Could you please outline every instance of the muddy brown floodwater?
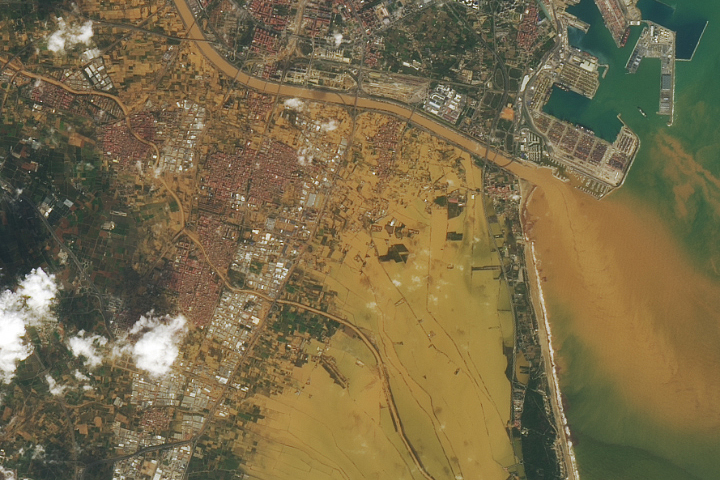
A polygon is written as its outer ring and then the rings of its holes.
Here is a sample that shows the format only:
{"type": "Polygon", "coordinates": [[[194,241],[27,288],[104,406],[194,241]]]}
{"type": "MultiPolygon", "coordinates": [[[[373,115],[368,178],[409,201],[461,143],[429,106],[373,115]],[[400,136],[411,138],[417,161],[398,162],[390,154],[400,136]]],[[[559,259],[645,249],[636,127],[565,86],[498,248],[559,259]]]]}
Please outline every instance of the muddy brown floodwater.
{"type": "MultiPolygon", "coordinates": [[[[583,432],[596,441],[594,451],[579,455],[581,475],[584,457],[587,465],[596,460],[600,473],[592,478],[661,478],[644,470],[633,477],[606,470],[620,458],[617,448],[637,447],[630,461],[653,456],[641,469],[653,463],[664,478],[716,478],[720,467],[720,355],[720,286],[695,269],[696,264],[671,232],[659,212],[669,211],[643,202],[643,195],[613,195],[600,202],[551,177],[550,172],[512,164],[512,172],[538,186],[527,208],[530,237],[535,241],[556,349],[559,353],[563,393],[580,400],[568,415],[582,441],[583,432]],[[669,468],[678,466],[688,469],[681,476],[667,473],[669,468]]],[[[196,43],[202,52],[218,69],[237,81],[268,92],[377,110],[401,116],[476,155],[485,156],[485,147],[433,122],[430,118],[391,103],[270,84],[248,77],[227,63],[207,43],[196,43]]],[[[679,167],[663,176],[672,181],[677,217],[693,213],[687,203],[693,190],[702,192],[711,207],[719,206],[705,188],[717,188],[712,174],[683,161],[671,142],[656,142],[676,161],[662,163],[679,167]],[[679,185],[683,177],[691,177],[695,183],[679,185]]],[[[190,37],[199,38],[202,34],[184,1],[174,1],[189,30],[190,37]]],[[[633,175],[648,179],[654,164],[646,160],[644,168],[633,167],[633,175]]],[[[698,94],[702,97],[717,84],[717,73],[713,73],[698,94]]],[[[664,201],[656,192],[663,190],[650,182],[646,197],[664,201]]],[[[703,239],[695,244],[718,250],[712,241],[703,239]]],[[[495,158],[496,162],[505,165],[505,159],[495,158]]],[[[717,113],[706,119],[717,121],[717,113]]]]}
{"type": "Polygon", "coordinates": [[[574,320],[571,332],[588,345],[609,374],[618,380],[622,391],[651,414],[664,417],[670,425],[696,428],[716,428],[720,426],[720,378],[717,374],[720,356],[720,288],[695,271],[661,221],[639,205],[632,206],[609,199],[599,202],[557,181],[536,190],[528,206],[529,231],[538,251],[540,274],[547,280],[542,284],[547,296],[570,310],[574,320]]]}
{"type": "MultiPolygon", "coordinates": [[[[693,264],[657,213],[624,197],[621,201],[612,197],[600,202],[552,178],[546,170],[522,175],[537,185],[526,211],[528,235],[535,242],[543,288],[550,305],[550,324],[563,331],[559,339],[561,373],[564,358],[561,341],[571,339],[589,357],[593,376],[607,381],[623,405],[631,412],[663,429],[681,434],[715,437],[720,427],[720,327],[720,286],[693,268],[693,264]],[[554,319],[552,314],[559,312],[569,321],[554,319]]],[[[582,369],[575,368],[572,381],[582,374],[582,369]]],[[[662,441],[658,441],[657,450],[667,449],[662,441]]]]}

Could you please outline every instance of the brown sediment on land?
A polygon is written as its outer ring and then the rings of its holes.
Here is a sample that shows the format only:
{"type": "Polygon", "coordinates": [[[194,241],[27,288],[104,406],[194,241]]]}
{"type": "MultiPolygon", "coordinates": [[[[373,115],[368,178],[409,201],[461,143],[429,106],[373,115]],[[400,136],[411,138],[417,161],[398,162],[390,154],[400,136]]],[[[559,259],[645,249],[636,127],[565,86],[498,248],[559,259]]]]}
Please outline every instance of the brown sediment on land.
{"type": "Polygon", "coordinates": [[[639,204],[611,199],[600,202],[552,178],[548,170],[524,171],[522,176],[538,186],[527,206],[526,217],[526,232],[535,244],[539,264],[538,268],[546,298],[568,310],[573,319],[566,328],[598,361],[598,368],[615,384],[625,400],[662,424],[682,429],[693,429],[699,432],[717,429],[720,425],[720,378],[717,373],[720,362],[720,286],[694,270],[663,222],[651,211],[639,204]]]}
{"type": "Polygon", "coordinates": [[[323,348],[324,354],[334,359],[339,370],[345,372],[353,380],[343,388],[315,362],[310,362],[292,372],[292,379],[296,386],[279,395],[254,397],[254,401],[268,415],[249,427],[257,444],[257,452],[246,465],[246,470],[253,478],[282,479],[336,479],[391,478],[414,480],[425,478],[414,466],[398,436],[388,410],[384,404],[386,386],[379,380],[373,356],[359,340],[339,331],[328,346],[316,341],[307,352],[317,355],[317,348],[323,348]]]}
{"type": "MultiPolygon", "coordinates": [[[[393,218],[418,232],[403,241],[411,253],[406,263],[379,262],[375,256],[364,257],[369,243],[385,246],[387,234],[384,230],[371,234],[357,232],[349,241],[347,261],[331,270],[325,282],[330,289],[338,292],[339,309],[362,329],[371,333],[387,366],[394,399],[408,436],[434,478],[507,478],[506,468],[517,462],[506,429],[509,420],[510,386],[504,374],[506,363],[502,347],[506,337],[509,344],[512,340],[512,323],[508,313],[498,312],[497,304],[501,287],[493,271],[473,272],[471,266],[498,263],[487,242],[487,228],[480,195],[468,197],[464,212],[458,217],[449,219],[446,210],[433,207],[429,209],[420,200],[392,203],[386,219],[376,222],[382,226],[393,218]],[[361,273],[351,260],[357,250],[365,260],[361,273]],[[447,232],[463,232],[463,239],[452,243],[447,240],[447,232]]],[[[465,154],[463,164],[470,192],[480,187],[480,171],[465,154]]],[[[434,160],[433,175],[457,186],[466,183],[449,167],[443,171],[434,160]]]]}
{"type": "MultiPolygon", "coordinates": [[[[527,207],[533,227],[527,232],[535,242],[547,293],[573,312],[572,331],[597,357],[602,369],[612,378],[626,398],[657,418],[673,424],[702,428],[716,428],[720,423],[720,411],[716,407],[720,398],[720,379],[716,374],[720,359],[718,320],[720,289],[690,267],[660,220],[638,205],[621,204],[611,199],[600,203],[553,178],[549,172],[511,164],[509,169],[540,187],[527,207]]],[[[412,122],[477,155],[486,156],[487,147],[435,123],[429,118],[398,105],[350,95],[314,91],[270,83],[248,77],[222,58],[206,43],[198,43],[203,55],[221,71],[239,83],[267,92],[378,110],[404,118],[412,117],[412,122]]],[[[192,37],[199,38],[202,34],[186,2],[177,0],[175,4],[192,37]]],[[[359,311],[363,297],[359,295],[351,310],[359,311]]],[[[681,198],[689,193],[687,188],[677,191],[681,198]]],[[[388,341],[387,353],[397,349],[388,341]]],[[[387,284],[380,293],[393,292],[387,284]]],[[[402,363],[393,358],[393,366],[402,363]]]]}
{"type": "MultiPolygon", "coordinates": [[[[372,228],[346,228],[341,231],[343,255],[326,254],[320,241],[312,251],[330,266],[322,271],[325,288],[336,298],[331,313],[283,299],[276,301],[325,317],[346,327],[324,343],[313,340],[304,350],[315,359],[294,369],[283,393],[252,397],[264,417],[248,427],[258,448],[245,467],[254,478],[341,478],[350,479],[373,478],[422,479],[469,478],[504,479],[518,462],[507,427],[510,421],[511,386],[505,374],[507,361],[504,351],[512,346],[514,334],[511,312],[500,306],[508,294],[495,269],[486,270],[473,267],[499,264],[499,257],[490,244],[481,194],[482,173],[471,157],[425,133],[407,132],[393,167],[405,175],[386,175],[382,184],[372,172],[375,150],[362,142],[377,129],[378,116],[365,114],[358,117],[357,139],[368,160],[358,164],[347,181],[347,191],[358,193],[341,200],[359,211],[371,211],[377,194],[388,202],[384,216],[375,220],[372,228]],[[433,180],[434,189],[419,199],[416,189],[401,184],[417,177],[417,185],[427,184],[426,174],[433,180]],[[393,261],[382,254],[396,244],[404,245],[406,256],[393,261]],[[451,197],[460,206],[452,215],[433,200],[451,197]],[[391,234],[386,227],[397,222],[401,226],[391,234]],[[374,193],[380,187],[390,194],[374,193]]],[[[348,218],[358,217],[354,210],[347,213],[348,218]]]]}

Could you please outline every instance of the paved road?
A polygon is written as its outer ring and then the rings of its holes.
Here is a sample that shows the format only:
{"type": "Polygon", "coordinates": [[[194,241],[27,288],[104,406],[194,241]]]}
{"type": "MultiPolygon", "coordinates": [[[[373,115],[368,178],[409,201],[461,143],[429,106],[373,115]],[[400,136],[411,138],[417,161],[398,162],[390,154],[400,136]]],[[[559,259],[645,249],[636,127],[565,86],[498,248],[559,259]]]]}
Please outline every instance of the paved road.
{"type": "MultiPolygon", "coordinates": [[[[349,106],[355,106],[360,109],[377,111],[394,115],[406,119],[412,123],[425,129],[473,154],[483,157],[489,152],[486,145],[479,141],[466,136],[440,123],[428,116],[398,103],[388,100],[386,101],[337,92],[323,91],[272,82],[248,75],[229,62],[213,48],[212,44],[208,42],[196,42],[196,46],[211,64],[219,71],[243,85],[266,93],[349,106]]],[[[176,7],[187,29],[187,36],[195,39],[204,37],[204,33],[195,21],[193,14],[186,0],[173,0],[176,7]]],[[[497,154],[493,161],[503,166],[511,162],[509,158],[497,154]]]]}
{"type": "Polygon", "coordinates": [[[46,229],[51,235],[60,248],[68,255],[75,265],[80,275],[92,290],[97,297],[99,302],[99,310],[104,322],[105,329],[108,336],[113,340],[114,336],[109,325],[105,314],[104,299],[103,295],[87,273],[85,268],[74,253],[57,234],[55,230],[49,223],[46,218],[31,199],[23,195],[19,196],[20,201],[24,201],[32,207],[37,216],[41,221],[46,229]]]}
{"type": "MultiPolygon", "coordinates": [[[[251,76],[241,71],[217,52],[209,42],[195,42],[196,46],[207,59],[219,71],[242,85],[270,94],[292,97],[308,100],[331,103],[390,114],[405,119],[409,122],[451,143],[472,154],[480,156],[509,169],[514,174],[539,186],[556,181],[547,171],[540,171],[536,168],[519,163],[499,154],[490,157],[488,146],[440,123],[428,116],[397,103],[335,92],[322,91],[271,82],[251,76]]],[[[548,379],[553,396],[552,406],[559,424],[558,428],[566,463],[568,478],[575,479],[575,467],[566,433],[562,424],[561,407],[557,401],[559,389],[554,375],[549,371],[548,379]]],[[[191,38],[204,38],[204,32],[200,29],[186,0],[173,0],[177,10],[188,31],[187,36],[191,38]]],[[[543,331],[541,336],[547,341],[548,332],[544,331],[544,322],[539,322],[543,331]]],[[[542,347],[549,361],[549,345],[547,343],[542,347]]],[[[313,312],[328,316],[325,312],[313,312]]],[[[301,307],[312,311],[306,305],[301,307]]],[[[340,321],[344,324],[348,325],[347,321],[340,321]]],[[[551,363],[545,363],[550,367],[551,363]]]]}

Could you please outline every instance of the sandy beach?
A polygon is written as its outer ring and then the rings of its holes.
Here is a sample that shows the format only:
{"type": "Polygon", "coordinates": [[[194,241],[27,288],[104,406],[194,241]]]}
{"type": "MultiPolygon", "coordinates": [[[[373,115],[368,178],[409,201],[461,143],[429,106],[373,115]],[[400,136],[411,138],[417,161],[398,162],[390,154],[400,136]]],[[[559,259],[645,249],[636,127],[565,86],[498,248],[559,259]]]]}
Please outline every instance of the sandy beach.
{"type": "MultiPolygon", "coordinates": [[[[715,435],[720,427],[720,376],[720,287],[697,271],[656,212],[633,200],[620,201],[613,196],[599,202],[552,177],[551,172],[515,164],[509,166],[510,170],[539,187],[528,204],[526,234],[535,244],[539,272],[550,314],[549,321],[559,344],[553,346],[557,352],[561,385],[565,380],[563,342],[572,340],[581,350],[584,361],[592,364],[595,386],[601,380],[616,392],[622,403],[658,426],[701,435],[715,435]],[[560,310],[569,320],[560,324],[560,310]],[[562,335],[555,334],[560,326],[562,335]]],[[[258,88],[293,96],[350,105],[357,101],[354,97],[273,85],[246,78],[217,55],[208,44],[197,43],[205,56],[230,77],[258,88]]],[[[388,103],[358,98],[357,107],[376,109],[403,117],[413,115],[413,122],[474,153],[484,156],[485,147],[406,109],[388,103]]],[[[598,411],[597,431],[609,428],[628,428],[627,418],[610,411],[598,411]]],[[[636,441],[645,448],[653,448],[656,454],[675,459],[681,457],[669,436],[666,443],[636,441]]],[[[194,36],[201,36],[185,2],[177,1],[178,10],[194,36]]],[[[673,193],[681,200],[690,195],[689,187],[682,186],[673,193]]],[[[439,458],[436,468],[450,468],[446,460],[439,458]]],[[[436,450],[437,441],[426,446],[428,451],[436,450]]]]}
{"type": "MultiPolygon", "coordinates": [[[[539,262],[537,258],[534,241],[526,234],[525,256],[530,288],[531,299],[539,327],[538,336],[543,355],[550,394],[553,399],[551,406],[555,420],[561,429],[560,436],[561,446],[563,454],[566,477],[570,480],[579,480],[579,475],[576,458],[571,438],[571,433],[563,403],[557,364],[557,355],[553,346],[552,331],[549,320],[542,281],[538,268],[539,262]]],[[[536,186],[523,183],[523,202],[521,206],[522,213],[526,213],[527,205],[531,201],[536,186]]]]}
{"type": "Polygon", "coordinates": [[[554,307],[560,306],[573,317],[568,333],[586,347],[602,370],[617,386],[625,400],[652,418],[674,428],[711,431],[720,427],[720,380],[716,374],[720,356],[720,287],[693,270],[661,220],[641,206],[618,202],[612,198],[599,202],[552,178],[549,171],[537,170],[531,175],[524,169],[523,176],[538,186],[527,206],[526,234],[535,244],[539,261],[537,266],[547,300],[554,307]]]}

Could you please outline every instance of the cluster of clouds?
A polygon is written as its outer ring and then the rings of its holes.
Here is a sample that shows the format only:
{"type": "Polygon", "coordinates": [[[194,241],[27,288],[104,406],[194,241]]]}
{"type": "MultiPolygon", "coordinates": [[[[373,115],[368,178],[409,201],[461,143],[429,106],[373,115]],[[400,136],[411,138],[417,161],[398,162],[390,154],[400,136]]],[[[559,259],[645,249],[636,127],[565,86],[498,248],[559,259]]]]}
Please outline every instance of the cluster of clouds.
{"type": "Polygon", "coordinates": [[[325,121],[321,122],[320,127],[320,129],[324,132],[328,132],[333,131],[337,129],[339,125],[338,121],[334,119],[332,119],[325,121]]]}
{"type": "Polygon", "coordinates": [[[68,345],[70,349],[75,357],[84,357],[87,365],[91,368],[99,366],[102,362],[102,356],[99,351],[100,348],[105,346],[108,341],[105,337],[98,335],[86,335],[85,330],[80,330],[76,336],[72,337],[68,340],[68,345]]]}
{"type": "Polygon", "coordinates": [[[48,49],[53,52],[64,54],[66,48],[70,48],[78,44],[88,45],[93,36],[93,23],[89,20],[82,24],[68,25],[63,18],[57,17],[58,29],[49,36],[48,41],[48,49]]]}
{"type": "MultiPolygon", "coordinates": [[[[44,460],[46,455],[46,451],[44,446],[38,443],[29,453],[32,460],[44,460]]],[[[18,478],[15,471],[11,469],[6,468],[0,463],[0,480],[18,480],[18,478]]],[[[21,456],[25,454],[25,450],[22,446],[17,453],[21,455],[21,456]]],[[[20,480],[31,480],[26,477],[21,477],[20,480]]]]}
{"type": "Polygon", "coordinates": [[[187,320],[182,314],[175,317],[167,316],[154,316],[151,311],[147,316],[142,316],[133,326],[128,333],[128,336],[120,341],[120,347],[115,349],[121,353],[128,353],[133,357],[137,367],[146,371],[153,377],[160,377],[168,373],[179,354],[179,348],[187,332],[187,320]]]}
{"type": "Polygon", "coordinates": [[[34,447],[33,452],[31,458],[34,460],[43,459],[45,456],[45,448],[42,444],[38,444],[34,447]]]}
{"type": "Polygon", "coordinates": [[[57,296],[58,289],[55,277],[38,268],[33,270],[21,280],[15,291],[5,290],[0,295],[0,380],[8,384],[14,376],[18,361],[24,360],[32,353],[33,349],[24,338],[28,327],[36,326],[48,321],[56,321],[52,311],[52,307],[57,296]]]}
{"type": "MultiPolygon", "coordinates": [[[[137,367],[157,378],[168,373],[179,354],[179,349],[188,329],[187,320],[182,316],[157,316],[150,312],[135,323],[128,333],[113,343],[103,336],[82,331],[67,339],[67,346],[74,356],[81,359],[89,370],[100,366],[107,355],[131,355],[137,367]]],[[[58,297],[59,288],[55,277],[38,267],[21,279],[15,290],[7,289],[0,293],[0,382],[9,383],[15,375],[17,364],[32,355],[33,348],[26,338],[28,328],[57,322],[53,309],[58,297]]],[[[59,384],[52,376],[46,375],[45,379],[53,395],[62,395],[67,387],[59,384]]],[[[80,371],[75,371],[74,376],[81,384],[91,379],[80,371]]]]}
{"type": "Polygon", "coordinates": [[[67,386],[57,384],[57,383],[52,376],[48,374],[45,377],[45,379],[48,384],[50,393],[55,396],[62,396],[67,386]]]}
{"type": "Polygon", "coordinates": [[[314,157],[311,152],[310,154],[309,152],[309,148],[305,147],[306,148],[301,148],[298,152],[298,162],[301,166],[305,166],[310,165],[314,157]]]}
{"type": "MultiPolygon", "coordinates": [[[[169,373],[174,362],[179,355],[181,344],[187,332],[187,319],[183,316],[156,316],[151,312],[141,317],[128,332],[111,345],[107,338],[96,334],[91,335],[82,330],[76,335],[68,339],[67,344],[74,357],[82,359],[89,370],[101,365],[106,355],[113,356],[129,355],[134,361],[137,367],[147,372],[152,378],[159,378],[169,373]]],[[[54,395],[63,395],[67,386],[59,385],[49,374],[44,378],[48,384],[50,393],[54,395]]],[[[74,377],[87,390],[92,388],[89,384],[90,378],[79,370],[75,370],[74,377]]]]}
{"type": "Polygon", "coordinates": [[[305,104],[301,99],[295,98],[292,98],[285,100],[283,104],[286,108],[301,112],[305,109],[305,104]]]}
{"type": "MultiPolygon", "coordinates": [[[[409,292],[413,292],[427,283],[427,276],[418,275],[411,276],[409,285],[406,285],[405,289],[409,292]]],[[[395,287],[399,288],[403,287],[403,283],[398,279],[392,279],[392,282],[395,287]]]]}
{"type": "MultiPolygon", "coordinates": [[[[81,330],[78,334],[68,339],[68,346],[74,356],[83,359],[87,367],[91,369],[97,367],[102,363],[105,355],[118,356],[127,354],[132,357],[137,367],[147,372],[153,377],[160,377],[168,373],[179,354],[179,348],[188,330],[186,317],[179,315],[175,317],[167,315],[156,317],[152,311],[145,316],[141,316],[128,332],[111,345],[105,337],[96,334],[90,335],[81,330]]],[[[77,380],[81,382],[89,381],[89,377],[77,370],[74,375],[77,380]]]]}
{"type": "Polygon", "coordinates": [[[5,480],[16,480],[15,472],[13,470],[5,469],[1,464],[0,466],[0,479],[5,480]]]}
{"type": "Polygon", "coordinates": [[[333,33],[332,36],[334,40],[335,44],[335,47],[339,47],[342,42],[343,38],[343,35],[340,33],[333,33]]]}
{"type": "MultiPolygon", "coordinates": [[[[293,110],[299,113],[305,111],[306,105],[304,101],[298,98],[290,98],[282,102],[285,108],[293,110]]],[[[338,121],[334,119],[330,119],[321,122],[319,126],[321,130],[325,132],[329,132],[337,129],[339,125],[338,121]]]]}
{"type": "MultiPolygon", "coordinates": [[[[114,356],[131,355],[137,367],[147,372],[153,377],[160,377],[168,373],[179,354],[180,346],[188,330],[186,317],[180,315],[173,317],[168,315],[157,316],[151,311],[145,316],[141,316],[128,332],[116,341],[113,345],[109,344],[108,339],[100,335],[89,335],[82,330],[68,340],[68,346],[75,357],[84,359],[86,366],[92,369],[98,366],[102,363],[105,353],[114,356]]],[[[74,375],[77,380],[81,382],[90,380],[87,376],[77,370],[74,375]]]]}

